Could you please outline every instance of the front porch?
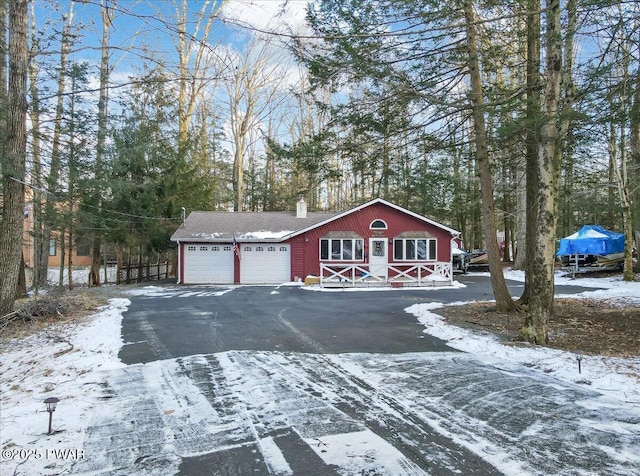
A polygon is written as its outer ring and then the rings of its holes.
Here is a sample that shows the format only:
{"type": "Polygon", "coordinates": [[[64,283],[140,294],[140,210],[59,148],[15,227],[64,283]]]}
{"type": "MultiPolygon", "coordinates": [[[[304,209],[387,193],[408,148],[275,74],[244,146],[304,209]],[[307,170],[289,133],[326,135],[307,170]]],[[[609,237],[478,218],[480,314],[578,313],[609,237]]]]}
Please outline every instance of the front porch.
{"type": "Polygon", "coordinates": [[[407,262],[403,263],[392,263],[385,266],[375,265],[375,273],[371,273],[371,268],[369,263],[351,264],[320,263],[320,274],[319,278],[321,287],[431,287],[452,285],[453,279],[452,264],[448,262],[407,262]]]}

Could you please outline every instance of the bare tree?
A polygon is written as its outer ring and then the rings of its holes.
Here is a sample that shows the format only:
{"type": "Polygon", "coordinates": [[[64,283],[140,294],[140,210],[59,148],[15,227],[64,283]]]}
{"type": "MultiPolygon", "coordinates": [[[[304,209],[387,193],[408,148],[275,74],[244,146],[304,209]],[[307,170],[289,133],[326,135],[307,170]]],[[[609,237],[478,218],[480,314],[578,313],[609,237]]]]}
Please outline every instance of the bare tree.
{"type": "Polygon", "coordinates": [[[69,2],[69,12],[63,16],[64,23],[61,40],[59,68],[57,86],[56,108],[53,120],[53,135],[51,149],[51,158],[49,168],[49,173],[46,179],[46,189],[50,192],[46,196],[44,208],[42,239],[40,245],[43,258],[41,263],[42,267],[38,274],[41,286],[46,286],[48,271],[48,261],[44,257],[48,256],[49,243],[56,224],[57,215],[56,204],[57,197],[55,193],[59,184],[61,161],[61,132],[64,107],[64,98],[66,83],[67,63],[73,37],[72,32],[74,13],[74,2],[69,2]]]}
{"type": "MultiPolygon", "coordinates": [[[[103,0],[101,7],[102,28],[101,47],[101,58],[99,78],[98,123],[94,174],[95,184],[94,205],[100,206],[102,199],[102,191],[100,187],[103,175],[102,169],[105,157],[107,130],[108,90],[108,83],[110,74],[109,49],[110,30],[113,19],[113,13],[109,7],[110,0],[103,0]]],[[[94,232],[92,238],[92,261],[88,279],[88,287],[100,286],[101,242],[100,233],[94,232]]],[[[117,0],[112,0],[114,4],[117,0]]]]}
{"type": "Polygon", "coordinates": [[[40,43],[36,25],[35,2],[31,2],[31,20],[30,24],[31,34],[31,39],[29,65],[29,88],[31,106],[29,110],[31,125],[31,138],[30,145],[32,165],[30,177],[33,190],[33,224],[34,256],[32,265],[33,269],[33,285],[36,296],[41,283],[40,274],[44,268],[46,272],[46,265],[42,263],[48,258],[42,243],[43,239],[43,224],[42,219],[44,198],[43,193],[43,172],[41,152],[41,104],[38,86],[38,77],[40,66],[37,59],[40,43]]]}
{"type": "Polygon", "coordinates": [[[225,64],[232,65],[231,77],[225,82],[228,101],[229,122],[233,144],[233,170],[234,210],[239,211],[243,210],[245,189],[244,178],[245,157],[249,147],[252,133],[256,132],[261,119],[273,107],[279,86],[282,81],[284,73],[269,48],[269,43],[254,40],[248,45],[246,50],[242,53],[229,51],[223,60],[225,64]]]}
{"type": "Polygon", "coordinates": [[[186,153],[186,146],[188,142],[189,131],[198,98],[206,82],[204,77],[205,61],[207,57],[206,53],[211,47],[208,41],[213,23],[221,11],[224,2],[204,1],[198,13],[190,19],[189,4],[188,0],[181,0],[181,4],[174,0],[177,23],[176,27],[177,37],[174,43],[179,58],[178,73],[179,81],[178,104],[178,128],[180,155],[184,157],[186,153]],[[187,31],[187,21],[194,25],[192,32],[187,31]]]}
{"type": "MultiPolygon", "coordinates": [[[[3,134],[4,147],[2,149],[3,197],[2,220],[0,227],[0,316],[11,311],[15,302],[22,254],[22,240],[24,217],[24,190],[26,146],[27,87],[28,67],[28,0],[13,0],[9,2],[8,45],[9,73],[8,77],[6,124],[3,134]]],[[[1,8],[0,14],[4,14],[4,8],[1,8]]]]}

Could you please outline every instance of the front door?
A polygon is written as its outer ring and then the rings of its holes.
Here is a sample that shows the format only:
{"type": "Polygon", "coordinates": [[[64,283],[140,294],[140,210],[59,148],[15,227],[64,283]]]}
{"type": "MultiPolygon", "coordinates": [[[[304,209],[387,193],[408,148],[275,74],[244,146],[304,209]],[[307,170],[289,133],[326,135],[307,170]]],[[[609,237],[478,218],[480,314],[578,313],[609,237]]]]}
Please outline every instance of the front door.
{"type": "Polygon", "coordinates": [[[373,276],[386,277],[387,273],[388,255],[387,257],[388,243],[388,238],[369,238],[369,262],[370,274],[373,276]]]}

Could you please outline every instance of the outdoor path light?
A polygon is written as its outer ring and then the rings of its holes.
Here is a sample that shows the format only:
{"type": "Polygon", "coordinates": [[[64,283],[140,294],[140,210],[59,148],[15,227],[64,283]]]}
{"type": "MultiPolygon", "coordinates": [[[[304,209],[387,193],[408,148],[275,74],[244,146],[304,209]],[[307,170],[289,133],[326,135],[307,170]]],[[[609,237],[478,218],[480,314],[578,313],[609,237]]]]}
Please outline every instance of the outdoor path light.
{"type": "Polygon", "coordinates": [[[575,355],[576,355],[576,359],[578,363],[578,368],[580,375],[581,373],[581,364],[584,357],[584,355],[581,351],[577,351],[575,355]]]}
{"type": "Polygon", "coordinates": [[[50,397],[46,399],[45,398],[44,403],[45,403],[47,408],[47,412],[49,413],[49,422],[48,433],[46,434],[52,434],[52,415],[56,408],[56,406],[59,401],[59,399],[55,397],[50,397]]]}

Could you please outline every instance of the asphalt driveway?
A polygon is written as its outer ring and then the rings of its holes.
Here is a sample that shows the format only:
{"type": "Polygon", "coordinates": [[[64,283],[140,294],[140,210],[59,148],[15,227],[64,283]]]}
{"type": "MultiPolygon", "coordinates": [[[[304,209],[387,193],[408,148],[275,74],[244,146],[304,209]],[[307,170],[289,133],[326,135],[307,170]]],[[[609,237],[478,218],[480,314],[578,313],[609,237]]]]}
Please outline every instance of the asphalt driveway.
{"type": "MultiPolygon", "coordinates": [[[[77,462],[71,474],[110,475],[319,475],[455,475],[632,474],[640,465],[640,458],[634,450],[640,440],[640,410],[634,407],[620,408],[594,391],[506,361],[485,361],[468,354],[454,351],[442,341],[428,336],[413,316],[403,310],[416,303],[465,301],[491,298],[488,277],[461,276],[466,288],[439,290],[401,290],[362,292],[313,292],[294,287],[246,287],[168,286],[145,288],[143,295],[133,296],[122,323],[123,346],[120,355],[125,367],[104,372],[104,401],[85,429],[84,451],[93,458],[77,462]]],[[[563,286],[558,293],[578,292],[582,289],[563,286]]],[[[513,296],[523,285],[511,281],[513,296]]]]}
{"type": "MultiPolygon", "coordinates": [[[[459,280],[467,286],[463,288],[423,290],[407,289],[343,292],[315,292],[293,287],[250,286],[233,288],[208,286],[175,286],[165,288],[165,298],[161,290],[156,296],[134,297],[123,322],[123,338],[125,345],[120,354],[122,361],[129,364],[193,355],[238,350],[326,353],[366,352],[385,353],[452,351],[442,341],[423,333],[424,327],[403,310],[418,302],[455,302],[493,299],[488,278],[483,276],[459,276],[459,280]]],[[[564,294],[580,292],[586,289],[575,286],[558,286],[557,292],[564,294]]],[[[512,296],[518,296],[523,288],[522,282],[508,281],[512,296]]]]}

